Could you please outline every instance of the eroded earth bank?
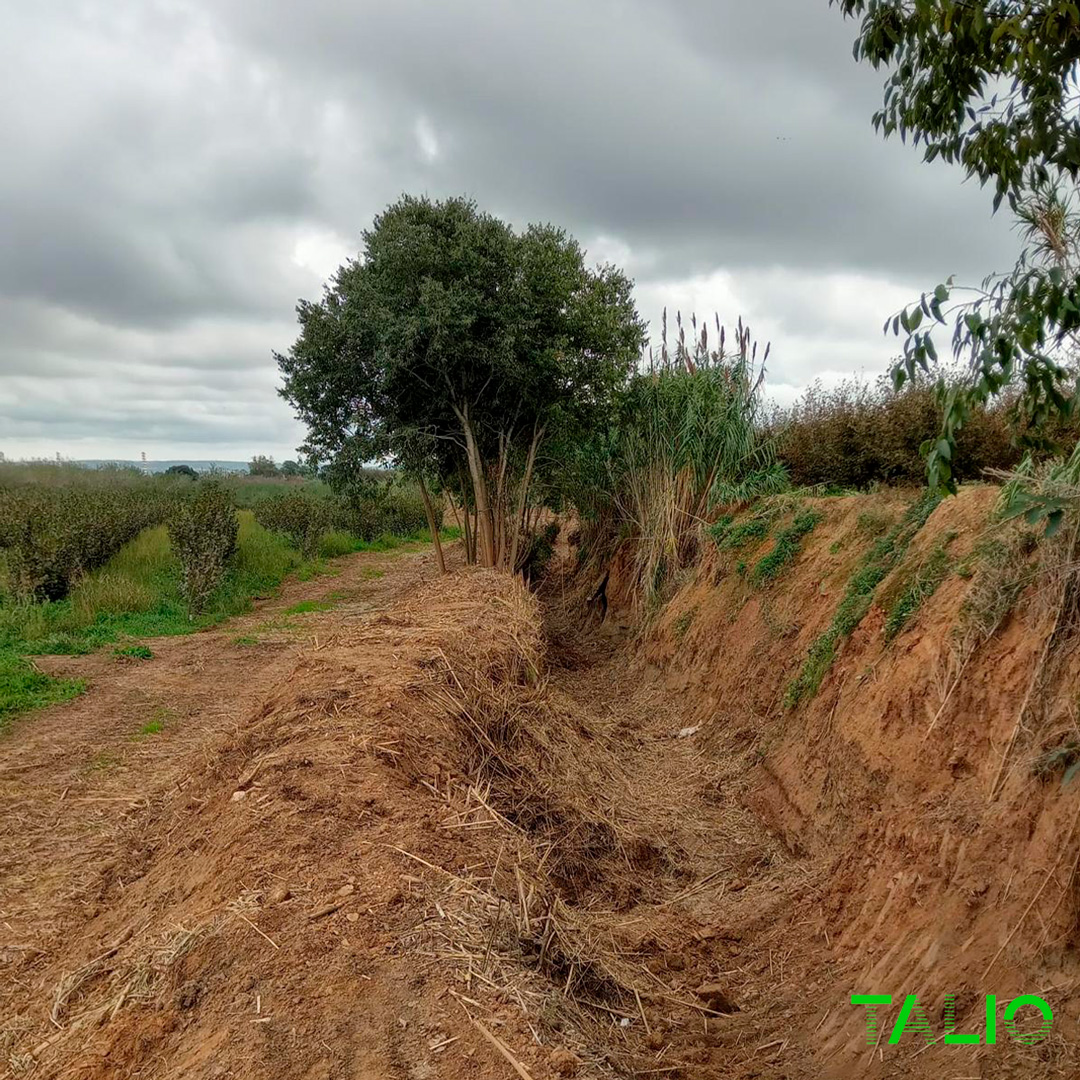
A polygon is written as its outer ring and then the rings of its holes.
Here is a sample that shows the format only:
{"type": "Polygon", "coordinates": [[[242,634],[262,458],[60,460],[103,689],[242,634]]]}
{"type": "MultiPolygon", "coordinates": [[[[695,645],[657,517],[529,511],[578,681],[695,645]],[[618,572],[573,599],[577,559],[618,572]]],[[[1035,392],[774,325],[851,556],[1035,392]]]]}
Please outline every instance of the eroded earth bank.
{"type": "MultiPolygon", "coordinates": [[[[39,1077],[315,1078],[600,1077],[1076,1077],[1077,950],[1080,783],[1068,782],[1079,752],[1074,602],[1068,573],[1034,572],[1031,540],[988,527],[994,491],[976,488],[925,513],[903,495],[809,500],[775,509],[770,528],[719,537],[658,614],[631,608],[624,555],[610,563],[609,616],[601,625],[585,603],[600,570],[570,551],[536,595],[505,575],[463,568],[438,577],[429,554],[355,558],[332,584],[296,586],[241,625],[154,644],[155,660],[125,667],[93,657],[55,662],[92,680],[84,698],[22,719],[0,744],[0,1051],[9,1074],[39,1077]],[[1051,1035],[1029,1046],[1006,1033],[985,1045],[985,996],[1041,995],[1055,1012],[1051,1035]],[[934,1043],[911,1024],[895,1045],[889,1038],[906,994],[918,994],[934,1043]],[[807,511],[815,518],[769,576],[755,571],[807,511]],[[873,1045],[852,994],[888,994],[873,1045]],[[285,622],[274,613],[324,590],[334,605],[285,622]],[[944,1045],[949,1000],[957,1031],[980,1035],[979,1045],[944,1045]]],[[[1022,1031],[1040,1026],[1031,1008],[1018,1017],[1022,1031]]]]}

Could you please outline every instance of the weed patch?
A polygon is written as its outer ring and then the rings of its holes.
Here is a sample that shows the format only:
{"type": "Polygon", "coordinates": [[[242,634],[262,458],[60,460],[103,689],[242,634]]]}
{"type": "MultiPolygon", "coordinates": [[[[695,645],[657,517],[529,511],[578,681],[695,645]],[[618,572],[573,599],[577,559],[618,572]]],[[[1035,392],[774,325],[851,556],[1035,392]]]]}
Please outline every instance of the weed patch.
{"type": "Polygon", "coordinates": [[[768,536],[774,514],[767,512],[761,512],[753,516],[731,525],[720,543],[720,547],[725,550],[739,551],[752,544],[756,544],[764,540],[768,536]]]}
{"type": "Polygon", "coordinates": [[[886,641],[890,641],[898,635],[926,600],[931,597],[949,573],[952,563],[946,547],[956,538],[957,533],[949,533],[911,577],[888,612],[883,633],[886,641]]]}
{"type": "Polygon", "coordinates": [[[850,637],[870,608],[878,585],[899,562],[911,541],[924,525],[940,500],[938,493],[928,492],[909,507],[901,521],[875,542],[853,575],[830,625],[811,645],[800,672],[789,685],[785,694],[785,705],[790,708],[815,696],[825,676],[831,668],[840,645],[850,637]]]}
{"type": "Polygon", "coordinates": [[[28,661],[9,650],[0,650],[0,732],[16,714],[73,699],[85,690],[85,682],[80,679],[61,679],[53,678],[39,671],[28,661]]]}
{"type": "Polygon", "coordinates": [[[334,606],[334,602],[328,599],[322,600],[313,600],[302,601],[286,609],[283,613],[285,615],[291,615],[315,612],[322,612],[331,610],[334,606]]]}
{"type": "Polygon", "coordinates": [[[136,660],[147,660],[152,659],[154,654],[150,648],[144,645],[134,645],[126,647],[119,647],[113,650],[114,657],[121,661],[136,660]]]}
{"type": "Polygon", "coordinates": [[[766,585],[777,579],[783,571],[796,557],[801,549],[803,539],[823,520],[823,515],[815,510],[804,510],[797,513],[793,521],[777,533],[773,549],[756,563],[750,574],[750,579],[753,584],[760,586],[766,585]]]}

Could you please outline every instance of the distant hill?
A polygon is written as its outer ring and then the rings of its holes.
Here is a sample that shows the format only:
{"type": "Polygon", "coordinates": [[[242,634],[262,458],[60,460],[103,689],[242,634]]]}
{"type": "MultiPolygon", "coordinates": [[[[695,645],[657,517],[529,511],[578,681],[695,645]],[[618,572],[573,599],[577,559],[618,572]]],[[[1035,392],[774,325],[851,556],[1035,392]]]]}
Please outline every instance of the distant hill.
{"type": "Polygon", "coordinates": [[[89,467],[98,467],[104,465],[114,465],[127,467],[142,468],[151,473],[161,473],[175,465],[186,465],[198,472],[206,472],[213,468],[226,472],[248,472],[248,463],[241,461],[216,461],[181,459],[175,460],[148,461],[144,462],[127,460],[85,459],[77,463],[89,467]]]}

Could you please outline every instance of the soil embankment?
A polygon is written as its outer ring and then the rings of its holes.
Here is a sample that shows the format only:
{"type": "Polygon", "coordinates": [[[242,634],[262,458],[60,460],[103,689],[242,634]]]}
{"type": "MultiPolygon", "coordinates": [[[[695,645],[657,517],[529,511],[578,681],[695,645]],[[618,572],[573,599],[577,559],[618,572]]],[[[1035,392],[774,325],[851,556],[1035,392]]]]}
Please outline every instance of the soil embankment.
{"type": "Polygon", "coordinates": [[[953,633],[966,598],[988,584],[982,570],[923,586],[899,627],[894,613],[946,552],[953,567],[981,544],[992,494],[976,490],[943,505],[905,541],[852,637],[839,641],[814,693],[793,704],[790,691],[877,542],[866,534],[903,518],[901,497],[815,500],[820,520],[776,579],[759,588],[722,551],[710,552],[645,634],[619,627],[619,564],[612,569],[610,620],[601,628],[582,618],[586,583],[560,582],[543,604],[506,576],[471,570],[436,579],[428,556],[350,560],[334,607],[243,647],[244,626],[164,643],[144,668],[100,666],[87,697],[23,721],[0,745],[5,836],[0,841],[0,1049],[10,1073],[49,1077],[301,1077],[402,1078],[608,1076],[773,1078],[1074,1076],[1078,972],[1073,947],[1079,792],[1061,784],[1075,722],[1075,655],[1054,616],[1032,585],[978,642],[953,633]],[[944,994],[954,993],[959,1031],[980,1030],[984,995],[1041,994],[1055,1009],[1054,1035],[1034,1046],[928,1046],[917,1033],[869,1048],[851,993],[920,995],[933,1031],[943,1031],[944,994]],[[160,733],[139,734],[157,707],[173,710],[160,733]]]}

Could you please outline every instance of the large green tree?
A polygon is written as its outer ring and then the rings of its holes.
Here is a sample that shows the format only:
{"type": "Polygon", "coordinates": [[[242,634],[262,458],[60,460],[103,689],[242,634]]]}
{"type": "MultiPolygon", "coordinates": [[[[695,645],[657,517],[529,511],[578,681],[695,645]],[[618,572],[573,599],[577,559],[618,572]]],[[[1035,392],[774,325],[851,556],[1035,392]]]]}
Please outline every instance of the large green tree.
{"type": "Polygon", "coordinates": [[[927,162],[939,158],[959,165],[966,175],[993,189],[994,211],[1005,201],[1018,216],[1026,243],[1011,273],[987,277],[978,287],[962,289],[950,278],[890,321],[894,333],[905,338],[903,359],[893,371],[897,386],[936,361],[935,328],[953,323],[952,351],[969,369],[970,379],[942,391],[944,409],[941,436],[926,446],[930,485],[956,489],[950,466],[958,432],[973,408],[1008,389],[1016,391],[1016,410],[1031,439],[1037,440],[1051,418],[1076,413],[1076,339],[1080,323],[1080,275],[1065,210],[1080,169],[1080,97],[1077,78],[1080,59],[1080,6],[1073,0],[829,0],[846,15],[861,19],[854,58],[891,71],[874,125],[882,132],[922,146],[927,162]]]}
{"type": "Polygon", "coordinates": [[[462,197],[438,202],[406,196],[383,212],[363,235],[362,254],[339,269],[319,303],[301,302],[297,310],[302,333],[287,354],[276,357],[285,379],[282,392],[308,426],[307,453],[322,460],[361,462],[394,457],[421,480],[427,475],[457,486],[475,514],[475,552],[485,566],[516,567],[522,527],[538,453],[552,433],[590,424],[632,372],[644,339],[644,329],[632,303],[630,279],[613,267],[587,268],[581,247],[561,229],[533,225],[520,234],[462,197]]]}

